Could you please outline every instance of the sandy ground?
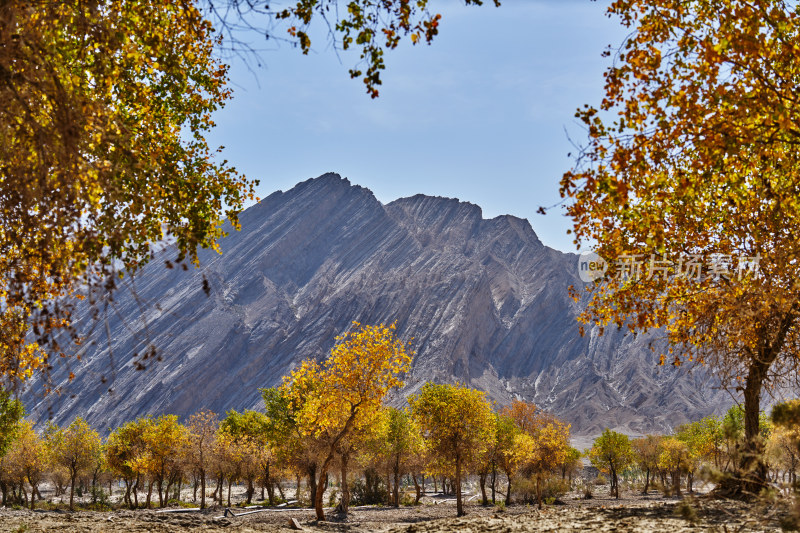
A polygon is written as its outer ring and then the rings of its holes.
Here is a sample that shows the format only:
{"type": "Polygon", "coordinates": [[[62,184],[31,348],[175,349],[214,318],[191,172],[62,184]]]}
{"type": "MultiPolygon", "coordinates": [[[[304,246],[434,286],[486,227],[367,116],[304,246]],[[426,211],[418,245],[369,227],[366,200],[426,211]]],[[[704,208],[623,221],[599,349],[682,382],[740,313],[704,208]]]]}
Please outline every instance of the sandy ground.
{"type": "MultiPolygon", "coordinates": [[[[384,507],[355,507],[346,520],[330,515],[330,522],[317,522],[311,509],[274,509],[242,516],[222,517],[225,509],[221,507],[186,513],[167,513],[150,510],[103,512],[32,511],[20,509],[0,509],[0,531],[31,532],[57,531],[94,533],[101,532],[249,531],[291,531],[287,523],[293,517],[304,530],[319,532],[405,532],[412,533],[458,531],[471,532],[509,532],[526,531],[567,532],[588,531],[649,533],[653,532],[714,531],[724,532],[745,531],[781,531],[779,521],[785,514],[780,504],[769,506],[696,498],[689,504],[696,517],[687,517],[679,511],[687,506],[675,499],[666,499],[653,493],[646,497],[630,493],[618,501],[602,495],[590,500],[578,500],[576,495],[566,496],[564,505],[545,506],[541,511],[527,505],[513,505],[504,510],[493,507],[482,507],[473,500],[466,506],[467,516],[456,519],[454,502],[450,499],[425,497],[422,505],[396,509],[384,507]]],[[[233,513],[243,513],[245,509],[233,509],[233,513]]]]}

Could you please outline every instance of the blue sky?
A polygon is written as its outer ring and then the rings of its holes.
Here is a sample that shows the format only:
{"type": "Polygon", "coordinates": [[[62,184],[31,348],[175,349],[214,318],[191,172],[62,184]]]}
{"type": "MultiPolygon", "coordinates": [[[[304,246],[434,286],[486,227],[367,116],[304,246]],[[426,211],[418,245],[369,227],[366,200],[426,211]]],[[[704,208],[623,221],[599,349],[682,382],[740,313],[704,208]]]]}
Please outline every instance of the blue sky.
{"type": "Polygon", "coordinates": [[[239,61],[234,61],[230,72],[235,96],[215,117],[217,127],[208,138],[212,145],[225,145],[224,157],[250,178],[260,179],[259,195],[263,197],[276,190],[286,190],[299,182],[332,170],[373,191],[382,203],[419,193],[457,198],[482,206],[485,219],[507,213],[528,219],[544,244],[565,251],[576,251],[567,231],[571,224],[557,207],[544,216],[536,213],[538,207],[559,203],[558,184],[561,175],[571,166],[569,137],[580,143],[586,136],[574,117],[575,109],[586,103],[597,105],[602,97],[603,71],[612,61],[600,55],[609,44],[619,45],[626,33],[616,20],[604,16],[607,3],[584,0],[505,0],[501,8],[465,6],[453,0],[432,1],[432,11],[443,14],[439,34],[431,46],[409,44],[387,53],[380,99],[370,99],[360,81],[350,79],[347,70],[357,62],[355,54],[337,54],[326,45],[324,33],[312,34],[313,52],[307,56],[288,46],[262,53],[262,66],[253,73],[239,61]]]}

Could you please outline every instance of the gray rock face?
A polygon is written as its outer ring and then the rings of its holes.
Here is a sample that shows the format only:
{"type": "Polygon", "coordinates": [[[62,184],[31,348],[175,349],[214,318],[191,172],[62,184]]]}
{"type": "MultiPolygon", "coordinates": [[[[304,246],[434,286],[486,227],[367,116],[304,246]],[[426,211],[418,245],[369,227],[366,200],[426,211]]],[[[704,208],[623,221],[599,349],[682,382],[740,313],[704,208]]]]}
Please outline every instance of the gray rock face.
{"type": "Polygon", "coordinates": [[[202,269],[164,268],[165,255],[146,267],[129,289],[117,292],[104,320],[95,324],[81,360],[56,368],[51,376],[63,393],[42,398],[36,381],[22,397],[35,419],[51,416],[61,424],[80,414],[103,430],[144,414],[172,413],[184,416],[205,408],[221,413],[228,409],[256,408],[261,404],[259,387],[274,386],[303,358],[324,358],[341,332],[354,320],[363,323],[396,322],[400,338],[411,339],[417,354],[405,387],[392,401],[417,391],[425,381],[462,382],[483,390],[501,405],[515,398],[530,400],[568,421],[576,434],[595,434],[607,426],[631,433],[658,431],[726,408],[731,401],[702,374],[658,366],[647,340],[608,330],[604,336],[591,329],[581,338],[575,318],[581,309],[567,294],[569,285],[579,285],[576,256],[544,247],[527,221],[507,215],[485,220],[478,206],[452,199],[419,195],[382,205],[371,192],[331,173],[273,194],[241,215],[242,229],[221,241],[222,254],[202,253],[202,269]],[[147,345],[156,346],[158,359],[142,359],[147,345]],[[210,297],[203,292],[202,276],[209,280],[210,297]],[[76,377],[71,383],[65,378],[71,369],[76,377]],[[147,368],[138,371],[136,360],[147,368]]]}

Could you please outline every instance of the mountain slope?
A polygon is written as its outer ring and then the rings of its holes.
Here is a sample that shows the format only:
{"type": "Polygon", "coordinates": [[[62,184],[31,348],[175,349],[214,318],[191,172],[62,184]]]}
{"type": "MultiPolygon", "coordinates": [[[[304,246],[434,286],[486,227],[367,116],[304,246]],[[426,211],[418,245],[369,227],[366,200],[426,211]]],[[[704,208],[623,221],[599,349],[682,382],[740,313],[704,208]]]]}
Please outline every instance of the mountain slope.
{"type": "Polygon", "coordinates": [[[203,407],[219,412],[260,406],[259,387],[273,386],[304,357],[325,357],[337,336],[354,320],[364,323],[396,322],[401,338],[414,338],[415,360],[401,395],[413,393],[427,380],[464,382],[487,391],[492,399],[505,404],[513,397],[529,399],[571,422],[576,433],[593,434],[608,426],[631,432],[657,431],[725,408],[731,400],[710,385],[702,372],[692,374],[658,366],[647,340],[612,331],[601,337],[592,329],[580,338],[575,318],[581,309],[567,294],[567,287],[579,284],[576,256],[544,247],[527,221],[507,215],[485,220],[478,206],[456,200],[419,195],[383,205],[369,191],[331,173],[273,194],[241,215],[242,232],[233,232],[221,242],[222,254],[204,252],[201,270],[164,269],[165,256],[147,266],[134,282],[135,293],[122,291],[115,296],[111,317],[96,332],[81,361],[55,370],[52,379],[64,389],[60,397],[39,398],[36,382],[23,398],[35,417],[52,416],[61,423],[80,413],[97,426],[107,429],[142,414],[168,412],[186,416],[203,407]],[[148,342],[156,347],[160,361],[141,360],[148,342]],[[202,276],[209,280],[210,296],[203,292],[202,276]],[[138,371],[132,354],[147,367],[138,371]],[[77,376],[71,383],[65,379],[70,369],[77,376]]]}

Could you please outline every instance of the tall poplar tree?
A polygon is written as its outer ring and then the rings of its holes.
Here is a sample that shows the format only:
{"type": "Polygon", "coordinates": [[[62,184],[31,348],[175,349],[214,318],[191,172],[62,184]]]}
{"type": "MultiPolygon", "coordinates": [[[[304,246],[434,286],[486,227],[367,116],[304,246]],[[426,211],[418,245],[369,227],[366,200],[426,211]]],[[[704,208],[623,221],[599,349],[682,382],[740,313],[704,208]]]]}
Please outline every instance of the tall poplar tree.
{"type": "Polygon", "coordinates": [[[661,329],[666,337],[661,360],[678,366],[688,361],[708,365],[724,383],[744,395],[745,446],[736,475],[719,489],[728,495],[756,495],[766,480],[766,466],[760,458],[764,445],[758,431],[760,403],[764,389],[796,373],[800,359],[800,239],[800,91],[800,8],[797,3],[774,0],[616,0],[608,10],[632,30],[605,76],[605,97],[598,108],[587,106],[576,113],[587,127],[589,138],[573,169],[562,177],[561,190],[574,223],[576,242],[595,246],[610,265],[607,275],[587,286],[589,305],[582,318],[601,327],[611,324],[637,332],[661,329]]]}

